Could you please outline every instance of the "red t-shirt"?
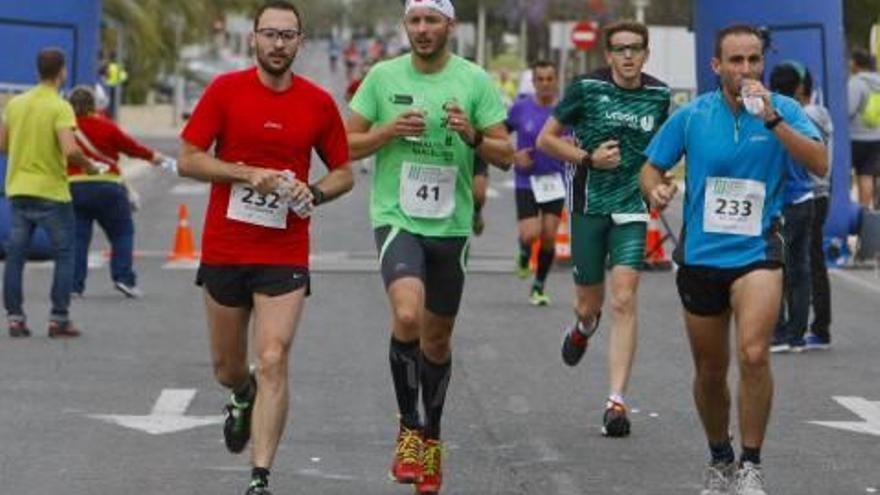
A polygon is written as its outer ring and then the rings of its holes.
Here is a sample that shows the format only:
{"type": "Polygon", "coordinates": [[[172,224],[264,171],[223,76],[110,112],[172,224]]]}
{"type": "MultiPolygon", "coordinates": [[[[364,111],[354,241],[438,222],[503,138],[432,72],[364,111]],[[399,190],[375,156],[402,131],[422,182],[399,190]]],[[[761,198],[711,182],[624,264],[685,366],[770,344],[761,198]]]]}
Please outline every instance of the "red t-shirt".
{"type": "MultiPolygon", "coordinates": [[[[316,151],[330,170],[345,165],[349,160],[347,138],[339,112],[329,93],[307,79],[294,74],[292,87],[282,92],[275,92],[260,83],[256,68],[228,73],[216,78],[205,91],[182,133],[182,139],[206,151],[215,145],[214,153],[218,159],[232,163],[241,162],[250,166],[293,171],[299,180],[308,180],[312,149],[316,151]]],[[[207,264],[241,265],[248,264],[308,266],[309,250],[309,222],[288,211],[285,230],[266,227],[227,218],[231,187],[230,183],[213,183],[203,230],[202,261],[207,264]]]]}
{"type": "MultiPolygon", "coordinates": [[[[110,174],[122,175],[117,164],[120,153],[136,158],[151,160],[153,156],[153,152],[122,131],[113,121],[100,115],[81,116],[77,117],[77,127],[84,134],[91,144],[95,148],[105,157],[113,160],[108,162],[90,151],[90,147],[84,146],[77,136],[77,141],[86,156],[107,163],[110,167],[110,174]]],[[[73,176],[86,174],[82,167],[68,163],[68,175],[73,176]]]]}

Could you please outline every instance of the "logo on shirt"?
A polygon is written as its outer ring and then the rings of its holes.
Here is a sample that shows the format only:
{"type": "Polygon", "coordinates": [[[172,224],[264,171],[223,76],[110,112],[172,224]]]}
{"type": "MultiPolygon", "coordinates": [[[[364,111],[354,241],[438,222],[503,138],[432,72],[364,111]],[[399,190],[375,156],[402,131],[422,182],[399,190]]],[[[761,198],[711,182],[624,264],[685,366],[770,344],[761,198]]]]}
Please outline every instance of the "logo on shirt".
{"type": "Polygon", "coordinates": [[[749,138],[750,143],[751,142],[762,142],[767,141],[769,140],[769,136],[761,134],[757,134],[759,135],[754,135],[749,138]]]}
{"type": "Polygon", "coordinates": [[[632,129],[640,129],[646,132],[650,132],[654,130],[655,124],[655,118],[651,115],[640,116],[638,115],[621,111],[605,111],[605,118],[614,121],[632,129]]]}
{"type": "Polygon", "coordinates": [[[390,97],[391,103],[397,105],[412,105],[414,101],[414,97],[411,95],[399,94],[395,94],[390,97]]]}
{"type": "Polygon", "coordinates": [[[609,96],[602,94],[604,95],[600,95],[598,101],[601,103],[609,103],[611,100],[609,96]]]}
{"type": "Polygon", "coordinates": [[[655,120],[653,116],[649,115],[641,117],[640,122],[641,128],[646,132],[651,132],[654,128],[655,124],[655,120]]]}
{"type": "Polygon", "coordinates": [[[264,129],[272,129],[281,130],[283,129],[283,125],[279,123],[271,121],[266,121],[264,124],[264,129]]]}

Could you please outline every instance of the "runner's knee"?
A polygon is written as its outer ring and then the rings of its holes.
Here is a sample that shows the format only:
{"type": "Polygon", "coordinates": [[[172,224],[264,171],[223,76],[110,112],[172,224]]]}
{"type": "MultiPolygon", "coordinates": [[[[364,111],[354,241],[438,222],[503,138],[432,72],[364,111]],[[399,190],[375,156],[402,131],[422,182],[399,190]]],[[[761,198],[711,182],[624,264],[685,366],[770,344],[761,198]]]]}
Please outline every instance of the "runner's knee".
{"type": "Polygon", "coordinates": [[[282,343],[272,343],[267,345],[258,353],[257,360],[257,374],[261,379],[261,383],[266,380],[273,381],[283,380],[287,373],[287,367],[288,351],[282,343]]]}
{"type": "Polygon", "coordinates": [[[618,290],[612,295],[611,302],[611,308],[613,313],[617,316],[624,316],[634,314],[636,302],[636,297],[634,292],[627,290],[618,290]]]}
{"type": "Polygon", "coordinates": [[[742,345],[739,350],[739,360],[741,373],[745,373],[755,371],[759,371],[769,367],[769,348],[765,345],[756,342],[742,345]]]}
{"type": "Polygon", "coordinates": [[[421,322],[421,316],[420,312],[417,308],[406,305],[401,305],[398,307],[394,308],[394,312],[395,326],[407,334],[413,334],[418,335],[421,322]]]}

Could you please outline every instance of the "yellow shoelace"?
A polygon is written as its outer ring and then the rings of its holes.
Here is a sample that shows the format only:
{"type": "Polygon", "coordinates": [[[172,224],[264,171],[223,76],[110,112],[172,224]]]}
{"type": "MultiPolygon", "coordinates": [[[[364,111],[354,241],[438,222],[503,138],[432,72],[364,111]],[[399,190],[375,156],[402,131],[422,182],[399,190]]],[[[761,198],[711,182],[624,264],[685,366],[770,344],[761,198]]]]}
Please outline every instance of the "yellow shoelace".
{"type": "Polygon", "coordinates": [[[422,469],[424,475],[433,475],[439,472],[441,464],[443,450],[441,442],[430,442],[426,444],[424,453],[422,469]]]}
{"type": "Polygon", "coordinates": [[[422,441],[417,431],[404,428],[400,435],[400,438],[397,445],[396,455],[403,461],[409,463],[418,462],[420,455],[422,441]]]}

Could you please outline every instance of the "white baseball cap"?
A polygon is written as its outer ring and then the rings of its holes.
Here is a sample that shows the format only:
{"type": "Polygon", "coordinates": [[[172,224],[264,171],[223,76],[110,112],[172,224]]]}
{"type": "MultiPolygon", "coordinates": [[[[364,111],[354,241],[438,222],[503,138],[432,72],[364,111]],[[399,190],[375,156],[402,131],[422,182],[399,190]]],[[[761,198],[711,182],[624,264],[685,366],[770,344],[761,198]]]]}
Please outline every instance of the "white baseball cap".
{"type": "Polygon", "coordinates": [[[439,12],[448,18],[454,20],[455,18],[455,9],[451,1],[452,0],[407,0],[406,3],[404,15],[407,15],[412,9],[419,8],[427,8],[435,10],[439,12]]]}

